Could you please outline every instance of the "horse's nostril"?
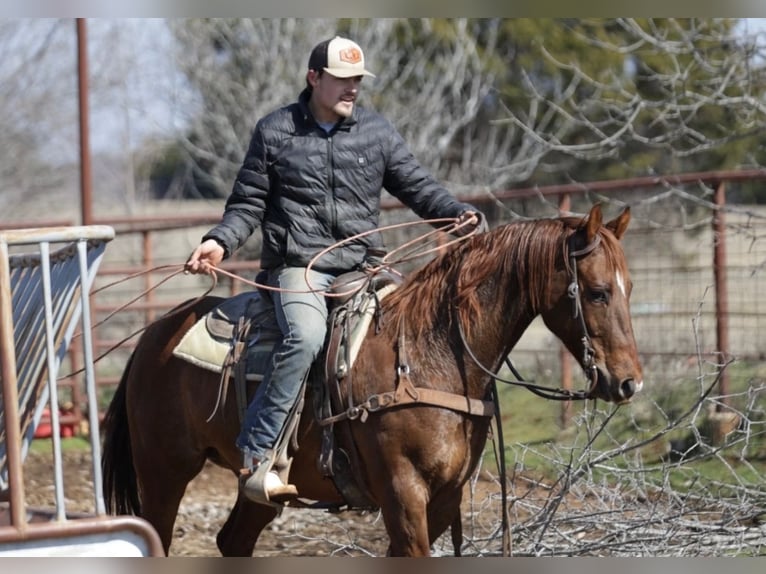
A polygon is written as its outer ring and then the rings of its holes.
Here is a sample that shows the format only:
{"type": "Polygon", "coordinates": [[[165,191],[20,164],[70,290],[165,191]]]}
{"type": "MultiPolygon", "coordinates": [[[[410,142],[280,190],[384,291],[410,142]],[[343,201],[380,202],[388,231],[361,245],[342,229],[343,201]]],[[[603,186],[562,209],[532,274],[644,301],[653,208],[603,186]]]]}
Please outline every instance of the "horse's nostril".
{"type": "Polygon", "coordinates": [[[620,383],[620,394],[623,399],[628,399],[632,397],[636,392],[636,385],[634,379],[626,379],[620,383]]]}

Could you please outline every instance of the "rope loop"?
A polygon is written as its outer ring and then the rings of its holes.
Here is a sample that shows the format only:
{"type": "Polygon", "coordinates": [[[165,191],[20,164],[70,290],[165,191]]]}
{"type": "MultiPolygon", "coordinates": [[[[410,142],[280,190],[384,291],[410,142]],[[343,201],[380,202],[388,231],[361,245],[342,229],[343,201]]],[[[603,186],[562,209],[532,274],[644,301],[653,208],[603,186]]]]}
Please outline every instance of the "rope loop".
{"type": "MultiPolygon", "coordinates": [[[[346,297],[357,290],[344,293],[331,293],[325,290],[312,288],[307,273],[323,255],[343,245],[375,233],[417,225],[429,224],[433,225],[444,224],[395,249],[383,257],[382,265],[366,270],[372,275],[386,268],[445,249],[478,233],[477,228],[444,244],[438,244],[439,238],[434,237],[440,232],[452,234],[471,223],[455,218],[441,218],[394,224],[381,227],[341,240],[318,253],[309,263],[306,269],[306,283],[310,286],[308,290],[289,292],[302,293],[319,293],[327,297],[346,297]],[[395,260],[394,255],[405,250],[407,252],[395,260]],[[426,244],[419,250],[414,246],[426,244]]],[[[185,264],[167,264],[145,269],[109,283],[91,291],[91,296],[135,278],[167,270],[168,274],[159,281],[109,313],[100,321],[92,325],[91,330],[98,328],[107,322],[118,313],[126,309],[179,274],[190,274],[185,269],[185,264]]],[[[207,274],[211,277],[211,285],[200,295],[173,309],[166,316],[183,312],[197,303],[213,291],[218,283],[218,276],[222,275],[257,289],[272,291],[287,292],[287,290],[252,281],[217,266],[208,266],[207,274]]],[[[148,324],[125,337],[93,360],[94,364],[101,360],[147,329],[148,324]]],[[[58,378],[59,381],[81,373],[86,369],[82,368],[58,378]]],[[[73,338],[82,336],[82,332],[74,334],[73,338]]]]}

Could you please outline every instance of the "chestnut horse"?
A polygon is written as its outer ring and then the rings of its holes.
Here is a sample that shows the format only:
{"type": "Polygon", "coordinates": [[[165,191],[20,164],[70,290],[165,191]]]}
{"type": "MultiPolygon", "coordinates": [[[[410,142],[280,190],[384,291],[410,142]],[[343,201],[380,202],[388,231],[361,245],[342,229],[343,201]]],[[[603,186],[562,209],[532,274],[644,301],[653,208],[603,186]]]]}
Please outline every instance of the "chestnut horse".
{"type": "MultiPolygon", "coordinates": [[[[630,221],[629,209],[604,225],[598,204],[586,216],[515,222],[469,238],[411,273],[401,286],[381,302],[381,324],[370,328],[351,371],[353,404],[365,404],[371,396],[389,393],[399,384],[404,352],[409,380],[414,389],[437,389],[477,404],[491,397],[494,373],[537,315],[580,362],[589,379],[588,397],[626,404],[642,385],[642,374],[629,312],[631,281],[620,241],[630,221]]],[[[171,352],[186,331],[222,299],[207,296],[190,308],[173,311],[150,325],[143,333],[124,372],[104,420],[103,470],[105,499],[109,512],[140,515],[155,527],[168,553],[178,508],[188,483],[201,471],[207,459],[236,473],[243,457],[235,446],[239,418],[232,384],[219,414],[207,420],[217,399],[219,375],[176,358],[171,352]]],[[[389,556],[429,556],[432,543],[455,522],[458,533],[463,489],[482,457],[492,417],[414,400],[385,409],[369,409],[367,416],[335,422],[336,440],[350,455],[353,476],[381,513],[389,539],[389,556]]],[[[322,434],[312,408],[303,411],[290,452],[293,457],[289,480],[298,488],[300,499],[341,505],[345,501],[337,487],[317,469],[322,434]]],[[[224,556],[251,556],[261,531],[279,514],[277,507],[255,504],[240,494],[216,540],[224,556]]]]}

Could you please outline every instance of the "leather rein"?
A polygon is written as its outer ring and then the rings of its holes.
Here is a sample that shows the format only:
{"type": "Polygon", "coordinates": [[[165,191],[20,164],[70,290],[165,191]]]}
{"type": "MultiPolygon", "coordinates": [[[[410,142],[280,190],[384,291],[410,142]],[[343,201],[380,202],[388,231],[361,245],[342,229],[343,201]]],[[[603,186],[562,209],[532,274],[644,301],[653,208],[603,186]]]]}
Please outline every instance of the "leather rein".
{"type": "Polygon", "coordinates": [[[567,295],[572,301],[572,308],[573,318],[578,320],[582,333],[583,355],[581,364],[590,381],[590,389],[574,391],[567,389],[544,386],[523,379],[513,365],[508,357],[503,360],[516,378],[515,380],[503,378],[483,365],[473,352],[466,340],[462,325],[458,322],[459,331],[463,345],[468,355],[477,366],[486,374],[490,376],[496,381],[522,387],[543,398],[560,401],[585,400],[592,398],[598,379],[598,374],[594,359],[595,353],[583,314],[577,271],[577,259],[584,257],[589,254],[599,245],[601,239],[598,233],[591,242],[583,248],[578,250],[571,250],[567,244],[568,257],[567,257],[570,282],[567,288],[567,295]]]}

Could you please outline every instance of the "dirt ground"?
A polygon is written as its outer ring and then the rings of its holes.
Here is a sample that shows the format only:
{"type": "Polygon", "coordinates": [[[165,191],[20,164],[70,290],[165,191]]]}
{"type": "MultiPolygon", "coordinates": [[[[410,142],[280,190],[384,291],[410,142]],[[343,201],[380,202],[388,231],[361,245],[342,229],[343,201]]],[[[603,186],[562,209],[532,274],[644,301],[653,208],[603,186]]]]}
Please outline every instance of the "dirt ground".
{"type": "MultiPolygon", "coordinates": [[[[380,513],[351,511],[335,514],[320,510],[296,509],[286,508],[263,532],[252,556],[261,557],[288,556],[384,556],[388,542],[380,513]]],[[[215,544],[215,536],[225,520],[236,496],[237,481],[230,472],[209,463],[188,487],[176,521],[170,556],[207,557],[221,556],[215,544]]],[[[90,453],[81,451],[64,452],[63,479],[66,510],[70,512],[94,512],[95,504],[90,453]]],[[[51,508],[55,506],[55,494],[52,455],[30,452],[23,463],[26,505],[30,508],[51,508]]],[[[434,555],[452,555],[452,548],[448,531],[434,546],[434,555]]]]}

